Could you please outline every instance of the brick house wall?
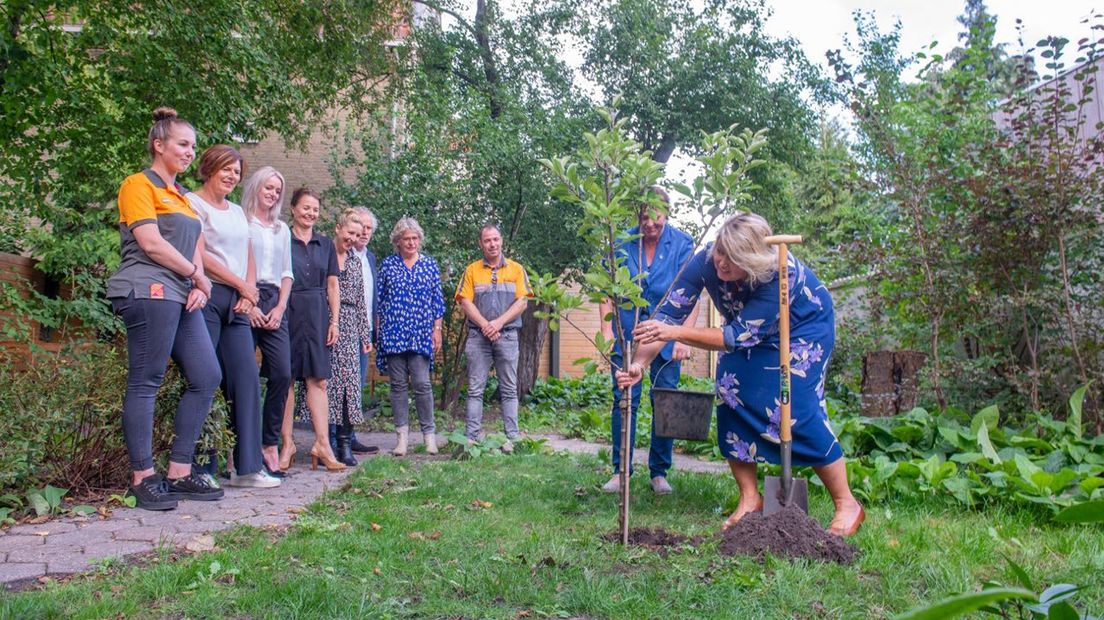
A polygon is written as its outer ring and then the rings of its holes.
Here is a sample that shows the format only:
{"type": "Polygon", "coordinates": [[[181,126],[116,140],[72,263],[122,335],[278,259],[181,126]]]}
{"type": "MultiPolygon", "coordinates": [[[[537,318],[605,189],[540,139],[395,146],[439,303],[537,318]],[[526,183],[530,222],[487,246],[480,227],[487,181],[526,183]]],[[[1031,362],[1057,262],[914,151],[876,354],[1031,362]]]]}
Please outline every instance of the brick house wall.
{"type": "MultiPolygon", "coordinates": [[[[36,261],[26,257],[0,252],[0,281],[15,286],[26,298],[29,294],[29,288],[46,295],[51,289],[58,295],[65,295],[67,290],[49,283],[45,275],[35,267],[36,261]]],[[[0,326],[10,326],[20,330],[28,329],[35,346],[44,350],[57,352],[71,338],[64,328],[53,330],[8,312],[0,311],[0,326]]],[[[23,368],[30,356],[29,343],[20,339],[14,339],[0,330],[0,353],[6,361],[17,368],[23,368]]]]}
{"type": "MultiPolygon", "coordinates": [[[[597,305],[588,303],[579,309],[566,314],[560,325],[558,340],[559,356],[558,377],[580,377],[583,373],[583,367],[574,363],[577,359],[597,357],[596,351],[587,336],[591,337],[600,330],[600,319],[597,305]],[[568,325],[568,319],[580,329],[568,325]]],[[[717,353],[692,348],[691,358],[683,363],[682,374],[702,378],[713,378],[717,353]]],[[[708,296],[703,296],[702,301],[704,305],[699,313],[696,326],[701,327],[721,326],[721,321],[708,296]]],[[[550,376],[550,369],[552,338],[547,338],[541,358],[541,364],[538,376],[545,377],[550,376]]],[[[602,368],[609,368],[603,361],[602,368]]]]}

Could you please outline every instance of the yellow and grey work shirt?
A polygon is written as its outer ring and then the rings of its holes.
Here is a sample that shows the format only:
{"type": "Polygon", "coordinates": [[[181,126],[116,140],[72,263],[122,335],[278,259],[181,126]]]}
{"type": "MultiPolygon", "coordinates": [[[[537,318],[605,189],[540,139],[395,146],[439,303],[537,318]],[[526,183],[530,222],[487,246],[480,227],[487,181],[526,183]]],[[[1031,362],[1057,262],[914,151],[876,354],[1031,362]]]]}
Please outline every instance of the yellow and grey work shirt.
{"type": "MultiPolygon", "coordinates": [[[[466,269],[455,295],[456,302],[466,299],[473,302],[476,307],[485,319],[492,320],[502,315],[516,300],[533,295],[525,269],[518,263],[504,257],[499,265],[492,266],[483,259],[472,262],[466,269]]],[[[519,329],[523,320],[520,315],[502,328],[507,329],[519,329]]],[[[469,319],[469,326],[478,327],[469,319]]]]}

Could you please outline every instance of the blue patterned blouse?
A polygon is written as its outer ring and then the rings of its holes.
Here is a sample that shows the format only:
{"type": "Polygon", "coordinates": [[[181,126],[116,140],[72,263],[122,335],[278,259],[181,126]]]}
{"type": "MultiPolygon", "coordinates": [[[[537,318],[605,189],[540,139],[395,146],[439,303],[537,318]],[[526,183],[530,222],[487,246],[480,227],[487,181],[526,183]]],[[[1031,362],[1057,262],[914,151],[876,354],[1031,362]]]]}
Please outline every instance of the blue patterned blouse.
{"type": "Polygon", "coordinates": [[[410,352],[414,352],[433,360],[432,339],[433,322],[443,317],[445,309],[439,268],[434,258],[421,254],[412,268],[407,268],[400,255],[392,254],[381,261],[378,270],[378,307],[380,324],[377,348],[377,365],[382,373],[386,373],[386,362],[389,355],[410,352]]]}

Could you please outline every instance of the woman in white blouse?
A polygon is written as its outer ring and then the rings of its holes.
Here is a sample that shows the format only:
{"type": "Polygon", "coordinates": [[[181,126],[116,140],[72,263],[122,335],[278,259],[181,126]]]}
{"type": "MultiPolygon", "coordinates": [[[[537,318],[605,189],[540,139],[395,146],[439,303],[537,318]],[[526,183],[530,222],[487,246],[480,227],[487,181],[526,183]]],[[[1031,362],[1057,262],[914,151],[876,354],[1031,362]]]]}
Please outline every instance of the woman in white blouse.
{"type": "Polygon", "coordinates": [[[284,410],[291,384],[290,343],[286,310],[293,280],[289,227],[280,219],[285,178],[274,167],[264,166],[252,174],[244,185],[242,196],[243,209],[248,220],[255,264],[259,301],[250,313],[253,337],[262,354],[260,373],[267,380],[262,415],[261,444],[265,464],[274,475],[281,476],[290,465],[295,450],[290,417],[285,429],[284,410]],[[277,450],[282,438],[283,450],[277,450]]]}
{"type": "Polygon", "coordinates": [[[265,473],[261,452],[261,428],[259,375],[255,360],[255,349],[249,317],[259,300],[248,222],[241,207],[227,200],[227,195],[237,186],[242,174],[242,156],[232,146],[216,145],[204,151],[200,158],[199,173],[204,185],[199,190],[186,196],[199,217],[203,227],[204,269],[213,282],[211,298],[204,308],[204,318],[222,370],[223,378],[222,389],[230,405],[232,428],[236,436],[230,486],[261,487],[277,487],[281,481],[265,473]]]}

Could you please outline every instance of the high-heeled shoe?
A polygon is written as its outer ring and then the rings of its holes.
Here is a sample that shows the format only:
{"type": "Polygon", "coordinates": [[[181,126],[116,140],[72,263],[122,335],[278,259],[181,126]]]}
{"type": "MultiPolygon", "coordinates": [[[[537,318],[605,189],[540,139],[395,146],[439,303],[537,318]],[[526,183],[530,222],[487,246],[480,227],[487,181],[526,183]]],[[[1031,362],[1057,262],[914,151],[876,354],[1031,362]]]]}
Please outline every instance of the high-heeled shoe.
{"type": "Polygon", "coordinates": [[[841,528],[829,528],[828,532],[844,537],[849,537],[855,535],[865,520],[865,510],[860,506],[859,512],[856,518],[849,526],[841,528]]]}
{"type": "Polygon", "coordinates": [[[297,451],[297,450],[293,442],[286,442],[280,452],[279,461],[279,467],[281,471],[286,471],[290,468],[293,458],[297,451]]]}
{"type": "Polygon", "coordinates": [[[325,454],[321,454],[318,450],[317,446],[312,446],[309,453],[311,457],[311,466],[312,470],[317,470],[319,460],[324,465],[327,471],[334,472],[344,471],[347,467],[346,465],[325,454]]]}
{"type": "Polygon", "coordinates": [[[753,512],[761,512],[764,507],[764,502],[761,497],[756,508],[743,514],[738,517],[734,514],[729,516],[722,525],[721,530],[725,531],[732,527],[749,514],[753,512]]]}

